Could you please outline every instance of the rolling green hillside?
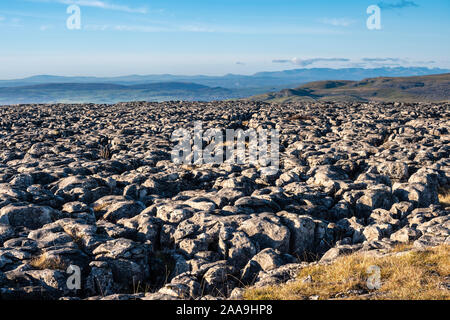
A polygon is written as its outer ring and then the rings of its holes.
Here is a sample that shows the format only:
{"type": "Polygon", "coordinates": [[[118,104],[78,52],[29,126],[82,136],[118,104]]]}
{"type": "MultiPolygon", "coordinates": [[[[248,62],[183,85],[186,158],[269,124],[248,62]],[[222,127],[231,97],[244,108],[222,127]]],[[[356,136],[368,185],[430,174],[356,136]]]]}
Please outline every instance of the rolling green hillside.
{"type": "Polygon", "coordinates": [[[351,102],[356,101],[382,101],[389,102],[393,101],[404,102],[427,102],[450,101],[450,72],[446,74],[423,76],[393,78],[389,77],[370,78],[359,81],[318,81],[305,84],[293,89],[285,89],[278,92],[273,92],[255,96],[248,98],[248,100],[255,101],[261,101],[277,103],[319,101],[351,102]]]}

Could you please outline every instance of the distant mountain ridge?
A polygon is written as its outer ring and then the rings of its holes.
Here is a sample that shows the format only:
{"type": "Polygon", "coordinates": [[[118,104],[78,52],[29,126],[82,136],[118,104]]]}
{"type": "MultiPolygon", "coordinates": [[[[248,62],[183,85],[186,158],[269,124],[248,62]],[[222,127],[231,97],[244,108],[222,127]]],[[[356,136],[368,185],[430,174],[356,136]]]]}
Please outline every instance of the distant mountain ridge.
{"type": "Polygon", "coordinates": [[[145,84],[127,85],[123,85],[111,83],[53,83],[37,84],[24,86],[12,87],[0,88],[0,89],[36,89],[40,88],[51,89],[67,89],[69,86],[73,89],[85,90],[106,89],[134,89],[169,90],[193,90],[206,89],[210,87],[193,83],[173,82],[165,82],[163,83],[153,83],[145,84]]]}
{"type": "Polygon", "coordinates": [[[123,101],[152,101],[175,100],[206,100],[204,101],[226,99],[233,94],[232,90],[218,87],[214,88],[193,83],[189,83],[167,82],[168,83],[156,83],[132,85],[124,85],[109,83],[58,83],[38,84],[14,87],[4,87],[0,88],[0,103],[5,105],[12,104],[43,103],[56,103],[60,102],[73,103],[106,103],[111,104],[123,101]]]}
{"type": "Polygon", "coordinates": [[[164,74],[158,75],[133,75],[113,77],[72,77],[45,75],[38,75],[22,79],[10,80],[0,80],[0,87],[23,86],[37,84],[60,83],[110,83],[127,85],[153,83],[172,82],[178,82],[195,83],[211,87],[222,87],[232,89],[246,88],[275,87],[284,88],[279,86],[289,87],[300,84],[314,81],[327,80],[337,80],[342,79],[355,81],[375,77],[401,77],[448,73],[450,70],[435,68],[433,69],[421,67],[396,67],[394,68],[375,68],[371,69],[357,68],[348,68],[336,69],[326,68],[294,69],[281,71],[267,72],[261,72],[250,75],[245,75],[229,74],[222,76],[213,76],[197,75],[191,76],[164,74]]]}
{"type": "MultiPolygon", "coordinates": [[[[239,99],[295,87],[315,81],[337,81],[341,79],[348,81],[360,81],[364,79],[376,77],[390,77],[419,76],[449,72],[450,70],[415,67],[398,67],[396,68],[376,68],[372,69],[354,68],[335,69],[325,68],[298,69],[270,72],[260,72],[253,75],[240,75],[230,74],[222,76],[188,76],[164,74],[160,75],[134,75],[115,77],[68,77],[48,75],[42,75],[14,80],[0,80],[0,104],[41,103],[115,103],[123,101],[165,101],[170,100],[205,101],[235,99],[239,99]]],[[[309,92],[310,88],[296,88],[297,92],[282,90],[281,95],[293,97],[308,97],[312,99],[319,99],[321,95],[316,92],[309,92]]]]}
{"type": "Polygon", "coordinates": [[[413,102],[433,102],[450,101],[450,73],[445,74],[408,77],[384,77],[370,78],[359,81],[350,81],[346,80],[334,81],[319,81],[308,83],[292,89],[284,89],[280,91],[268,93],[251,97],[246,100],[276,103],[316,101],[332,101],[347,102],[356,101],[413,102]]]}

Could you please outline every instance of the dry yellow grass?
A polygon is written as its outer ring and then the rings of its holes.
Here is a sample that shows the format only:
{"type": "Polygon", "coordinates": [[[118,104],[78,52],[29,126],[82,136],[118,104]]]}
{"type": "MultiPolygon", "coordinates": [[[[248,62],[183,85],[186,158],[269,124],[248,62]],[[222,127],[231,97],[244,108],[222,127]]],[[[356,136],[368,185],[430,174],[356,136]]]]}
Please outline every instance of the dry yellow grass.
{"type": "Polygon", "coordinates": [[[399,243],[401,244],[397,244],[392,250],[392,252],[397,253],[412,250],[413,248],[413,243],[399,243]]]}
{"type": "Polygon", "coordinates": [[[438,194],[440,204],[444,207],[450,207],[450,189],[448,188],[444,189],[439,190],[439,196],[438,194]]]}
{"type": "Polygon", "coordinates": [[[105,203],[98,205],[93,208],[94,212],[97,212],[95,213],[102,211],[110,205],[110,203],[106,202],[105,203]]]}
{"type": "Polygon", "coordinates": [[[35,258],[34,258],[30,261],[30,265],[35,268],[42,270],[48,269],[55,270],[65,270],[67,267],[63,261],[59,258],[52,257],[48,257],[45,253],[35,258]]]}
{"type": "MultiPolygon", "coordinates": [[[[450,253],[448,244],[422,251],[407,251],[394,253],[388,256],[380,257],[366,256],[358,253],[343,257],[338,259],[330,265],[316,265],[307,267],[301,270],[297,280],[287,284],[257,289],[247,289],[244,298],[250,300],[289,300],[308,299],[312,296],[316,296],[320,299],[375,299],[398,300],[450,300],[450,292],[448,288],[450,280],[450,253]],[[368,273],[368,268],[372,266],[380,267],[380,288],[369,290],[366,281],[374,273],[368,273]],[[311,281],[302,281],[309,276],[311,277],[311,281]]],[[[408,248],[404,247],[401,251],[408,248]]]]}

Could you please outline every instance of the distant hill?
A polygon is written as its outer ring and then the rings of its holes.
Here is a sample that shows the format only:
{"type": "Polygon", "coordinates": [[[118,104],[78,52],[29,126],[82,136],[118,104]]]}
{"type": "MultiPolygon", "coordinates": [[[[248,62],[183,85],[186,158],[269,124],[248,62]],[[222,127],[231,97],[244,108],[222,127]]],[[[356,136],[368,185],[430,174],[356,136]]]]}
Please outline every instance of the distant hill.
{"type": "Polygon", "coordinates": [[[222,87],[231,89],[256,88],[265,88],[265,90],[279,90],[283,88],[290,87],[314,81],[327,80],[338,80],[340,79],[358,81],[366,78],[379,77],[398,77],[440,74],[450,72],[450,70],[436,68],[432,69],[421,67],[397,67],[393,68],[374,68],[370,69],[360,68],[344,68],[340,69],[322,68],[311,68],[295,69],[271,72],[261,72],[250,75],[229,74],[222,76],[215,76],[195,75],[191,76],[166,74],[156,75],[133,75],[114,77],[70,77],[46,75],[40,75],[22,79],[10,80],[0,80],[0,87],[11,87],[55,83],[108,83],[124,85],[129,85],[172,82],[193,83],[211,87],[222,87]]]}
{"type": "MultiPolygon", "coordinates": [[[[450,70],[425,68],[421,67],[397,67],[395,68],[376,68],[372,69],[354,68],[333,69],[327,68],[298,69],[270,72],[262,72],[251,75],[240,75],[230,74],[222,76],[207,76],[203,75],[189,76],[164,74],[160,75],[133,75],[117,77],[70,77],[47,75],[40,75],[22,79],[12,80],[0,80],[0,104],[37,103],[114,103],[122,101],[165,101],[169,100],[204,101],[238,99],[294,87],[314,81],[326,81],[328,86],[338,85],[340,78],[349,81],[360,81],[366,78],[385,77],[420,76],[450,72],[450,70]]],[[[284,90],[270,98],[296,99],[315,100],[322,98],[322,89],[318,88],[301,87],[296,89],[284,90]]],[[[333,95],[333,99],[341,99],[348,100],[353,94],[340,93],[344,96],[333,95]]],[[[353,99],[359,100],[361,96],[357,95],[353,99]]]]}
{"type": "Polygon", "coordinates": [[[233,95],[232,90],[218,87],[214,88],[193,83],[186,83],[169,82],[165,83],[157,83],[134,85],[121,85],[109,83],[59,83],[41,84],[13,87],[6,87],[0,88],[0,104],[50,103],[116,103],[122,101],[152,101],[175,100],[184,100],[188,101],[197,100],[201,100],[205,101],[226,99],[233,95]]]}
{"type": "Polygon", "coordinates": [[[245,100],[270,102],[275,103],[312,101],[334,101],[338,102],[365,101],[384,101],[389,102],[393,101],[406,102],[427,102],[450,101],[450,73],[445,74],[408,77],[384,77],[370,78],[359,81],[350,81],[346,80],[332,81],[318,81],[305,84],[293,89],[284,89],[280,91],[268,93],[251,97],[245,100]]]}

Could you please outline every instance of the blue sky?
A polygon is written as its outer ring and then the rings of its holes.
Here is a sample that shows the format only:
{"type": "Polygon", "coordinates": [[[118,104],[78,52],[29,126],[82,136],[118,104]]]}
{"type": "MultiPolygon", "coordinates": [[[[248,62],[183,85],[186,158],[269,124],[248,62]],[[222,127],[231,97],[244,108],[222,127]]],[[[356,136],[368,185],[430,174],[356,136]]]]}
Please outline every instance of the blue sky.
{"type": "Polygon", "coordinates": [[[281,70],[306,67],[335,67],[421,66],[450,68],[450,0],[350,0],[346,1],[324,0],[309,1],[267,0],[164,0],[12,0],[1,0],[0,5],[0,79],[10,79],[39,74],[113,76],[131,74],[200,74],[217,75],[229,73],[250,74],[260,71],[281,70]],[[70,15],[66,11],[70,4],[80,5],[81,13],[81,30],[68,30],[65,24],[70,15]],[[381,8],[381,30],[367,30],[367,7],[375,4],[381,8]]]}

